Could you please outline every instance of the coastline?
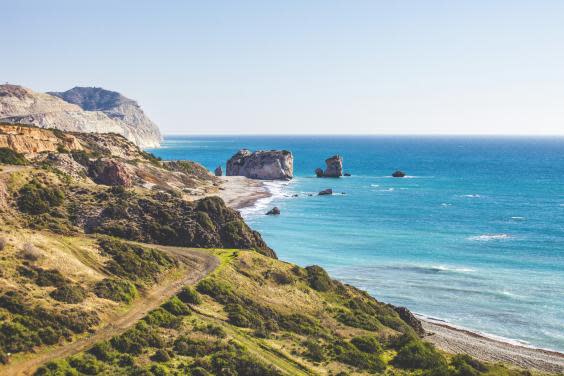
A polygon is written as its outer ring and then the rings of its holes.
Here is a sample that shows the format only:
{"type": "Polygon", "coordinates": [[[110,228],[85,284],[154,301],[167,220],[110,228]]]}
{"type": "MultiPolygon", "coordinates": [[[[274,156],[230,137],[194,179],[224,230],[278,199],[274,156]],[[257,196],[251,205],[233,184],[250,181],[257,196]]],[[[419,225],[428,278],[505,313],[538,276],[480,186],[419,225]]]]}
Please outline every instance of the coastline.
{"type": "MultiPolygon", "coordinates": [[[[474,331],[470,329],[457,327],[442,320],[433,319],[416,314],[426,332],[424,339],[432,343],[438,348],[448,353],[463,353],[468,354],[482,361],[499,362],[523,368],[528,368],[543,372],[564,373],[564,353],[551,350],[524,346],[510,340],[474,331]]],[[[221,177],[223,183],[220,189],[219,195],[227,204],[235,209],[239,210],[252,208],[261,200],[270,199],[273,195],[265,181],[236,176],[221,177]]]]}

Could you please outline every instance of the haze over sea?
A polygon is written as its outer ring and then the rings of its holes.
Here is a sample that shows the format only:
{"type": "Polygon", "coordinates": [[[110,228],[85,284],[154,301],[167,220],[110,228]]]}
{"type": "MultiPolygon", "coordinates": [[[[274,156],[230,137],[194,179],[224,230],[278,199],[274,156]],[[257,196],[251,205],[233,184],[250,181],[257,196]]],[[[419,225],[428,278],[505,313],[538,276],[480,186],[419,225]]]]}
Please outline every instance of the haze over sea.
{"type": "Polygon", "coordinates": [[[303,265],[317,264],[326,268],[333,277],[363,289],[382,301],[407,307],[419,314],[447,321],[452,324],[537,347],[564,351],[564,138],[440,137],[298,136],[168,136],[160,149],[150,150],[164,159],[188,159],[198,161],[211,170],[220,164],[225,168],[225,161],[239,149],[286,149],[293,152],[295,179],[288,183],[268,183],[274,196],[242,211],[249,224],[260,232],[281,259],[303,265]],[[338,153],[344,158],[344,169],[353,176],[336,179],[318,179],[313,172],[316,167],[325,167],[325,158],[338,153]],[[265,211],[277,205],[283,213],[279,216],[264,216],[265,211]],[[316,196],[318,191],[331,187],[337,194],[331,196],[316,196]],[[409,175],[402,179],[389,177],[398,168],[409,175]]]}

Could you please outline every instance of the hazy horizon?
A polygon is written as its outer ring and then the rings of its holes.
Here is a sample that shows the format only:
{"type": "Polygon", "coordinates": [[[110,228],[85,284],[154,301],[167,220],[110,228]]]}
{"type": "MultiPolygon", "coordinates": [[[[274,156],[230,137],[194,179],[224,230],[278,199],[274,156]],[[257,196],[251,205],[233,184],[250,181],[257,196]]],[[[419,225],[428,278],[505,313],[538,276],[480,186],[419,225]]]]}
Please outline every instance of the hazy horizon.
{"type": "Polygon", "coordinates": [[[564,105],[564,22],[564,2],[550,1],[410,1],[388,2],[363,1],[261,2],[257,1],[160,3],[136,1],[82,3],[65,0],[48,2],[34,1],[3,3],[5,33],[0,37],[4,50],[0,73],[0,81],[22,85],[37,91],[63,91],[75,86],[95,86],[117,91],[137,101],[165,134],[219,135],[223,134],[449,135],[563,135],[564,105]]]}

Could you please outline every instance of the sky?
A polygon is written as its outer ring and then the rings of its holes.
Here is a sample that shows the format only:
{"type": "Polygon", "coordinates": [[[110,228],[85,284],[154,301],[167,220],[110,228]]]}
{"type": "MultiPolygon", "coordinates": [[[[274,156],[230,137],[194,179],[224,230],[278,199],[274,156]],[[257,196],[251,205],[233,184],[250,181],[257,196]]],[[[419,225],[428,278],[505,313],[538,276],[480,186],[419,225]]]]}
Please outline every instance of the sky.
{"type": "Polygon", "coordinates": [[[241,1],[106,0],[88,1],[0,0],[3,30],[0,34],[0,81],[22,85],[37,91],[61,91],[77,86],[95,86],[117,91],[137,101],[166,134],[564,134],[564,1],[558,0],[455,0],[333,1],[329,0],[241,1]]]}

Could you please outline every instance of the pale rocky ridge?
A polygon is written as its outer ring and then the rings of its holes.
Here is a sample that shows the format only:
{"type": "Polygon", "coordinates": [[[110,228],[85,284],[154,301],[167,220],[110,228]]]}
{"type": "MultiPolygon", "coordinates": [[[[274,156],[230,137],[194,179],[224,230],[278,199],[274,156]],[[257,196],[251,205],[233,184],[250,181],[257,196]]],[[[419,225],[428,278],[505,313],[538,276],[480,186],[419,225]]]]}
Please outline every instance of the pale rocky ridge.
{"type": "MultiPolygon", "coordinates": [[[[162,138],[156,125],[147,118],[136,102],[126,98],[117,93],[95,88],[79,88],[71,89],[72,93],[88,92],[91,90],[100,91],[100,97],[93,96],[89,102],[79,102],[86,107],[84,108],[77,104],[68,102],[54,95],[35,92],[27,88],[15,85],[6,84],[0,86],[0,121],[15,124],[29,124],[44,128],[55,128],[63,131],[75,132],[114,133],[120,134],[141,147],[158,147],[162,138]],[[101,102],[99,109],[89,111],[93,104],[101,102]]],[[[67,97],[77,102],[76,97],[67,97]]],[[[70,92],[56,93],[62,95],[70,92]]]]}
{"type": "Polygon", "coordinates": [[[253,152],[246,149],[241,149],[227,161],[226,168],[226,176],[244,176],[251,179],[274,180],[289,180],[293,178],[293,157],[292,153],[286,150],[257,151],[253,152]]]}

